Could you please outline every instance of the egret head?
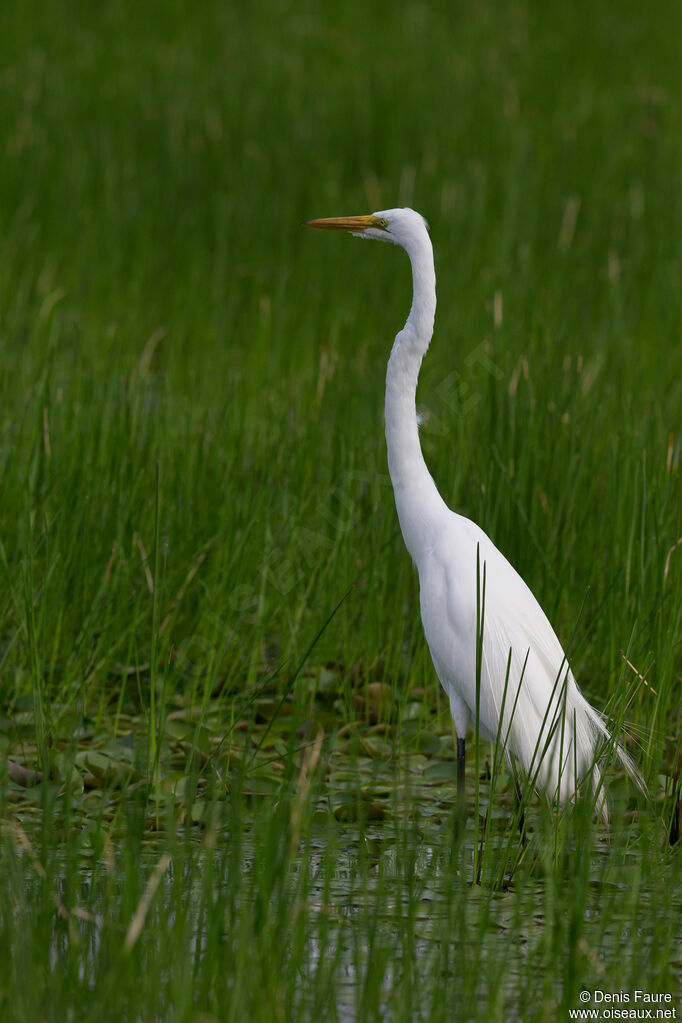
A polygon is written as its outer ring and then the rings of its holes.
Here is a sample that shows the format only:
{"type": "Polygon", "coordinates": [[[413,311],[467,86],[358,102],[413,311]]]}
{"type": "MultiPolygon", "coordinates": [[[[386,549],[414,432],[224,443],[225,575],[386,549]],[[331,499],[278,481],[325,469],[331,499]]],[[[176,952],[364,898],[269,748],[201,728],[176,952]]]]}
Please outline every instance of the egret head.
{"type": "Polygon", "coordinates": [[[391,242],[407,249],[415,242],[424,240],[424,236],[428,234],[428,226],[426,220],[417,212],[409,208],[396,208],[362,216],[317,219],[305,222],[305,226],[330,230],[344,230],[360,237],[391,242]]]}

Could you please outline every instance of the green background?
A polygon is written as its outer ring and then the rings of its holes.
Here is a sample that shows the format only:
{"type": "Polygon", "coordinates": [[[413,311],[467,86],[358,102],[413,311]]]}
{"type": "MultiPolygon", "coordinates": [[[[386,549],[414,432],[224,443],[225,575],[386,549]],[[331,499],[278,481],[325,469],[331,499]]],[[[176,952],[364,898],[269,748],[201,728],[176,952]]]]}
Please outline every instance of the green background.
{"type": "MultiPolygon", "coordinates": [[[[394,758],[410,745],[400,725],[406,706],[420,706],[423,734],[441,734],[444,764],[452,756],[446,713],[419,624],[416,578],[400,537],[386,467],[382,417],[385,361],[411,302],[409,264],[401,251],[302,230],[303,219],[411,205],[430,221],[438,279],[437,329],[419,383],[423,451],[445,499],[482,526],[528,582],[568,648],[578,681],[594,705],[629,721],[630,747],[653,793],[641,827],[600,852],[610,871],[619,855],[652,872],[643,909],[614,890],[601,919],[650,935],[657,950],[639,974],[606,923],[577,963],[564,954],[580,945],[593,862],[548,882],[559,921],[538,966],[485,996],[472,980],[491,967],[414,969],[407,1001],[399,967],[414,937],[384,920],[386,957],[362,975],[364,942],[355,945],[354,1018],[440,1018],[457,988],[463,1014],[542,1016],[538,990],[553,1009],[576,1007],[579,985],[603,969],[610,984],[680,983],[671,943],[679,925],[680,865],[665,843],[679,802],[680,491],[679,479],[682,228],[682,9],[679,4],[404,3],[58,3],[5,4],[0,42],[0,687],[3,747],[16,763],[52,770],[54,780],[29,791],[5,784],[5,936],[20,953],[4,966],[0,1002],[22,1019],[65,1019],[66,1006],[102,1001],[98,1018],[242,1018],[343,1017],[336,994],[342,963],[310,968],[315,916],[303,914],[298,960],[277,929],[292,908],[271,895],[294,844],[277,845],[298,819],[296,727],[322,719],[329,750],[345,725],[362,732],[366,715],[390,719],[394,758]],[[173,709],[201,722],[228,791],[223,856],[235,855],[223,923],[242,905],[260,905],[258,921],[237,940],[226,968],[219,935],[208,927],[206,966],[189,954],[196,916],[168,937],[168,899],[138,970],[111,936],[108,958],[57,944],[71,965],[60,982],[49,967],[55,889],[95,856],[88,906],[100,913],[103,847],[118,851],[113,914],[124,931],[144,888],[131,869],[167,811],[164,839],[173,855],[178,801],[190,824],[198,770],[193,753],[178,773],[191,780],[169,809],[159,794],[175,768],[166,721],[173,709]],[[245,719],[261,756],[286,712],[294,715],[279,737],[284,775],[268,778],[270,797],[237,818],[246,773],[225,760],[225,729],[245,719]],[[102,802],[93,811],[88,794],[103,743],[116,766],[123,735],[142,785],[115,784],[100,763],[102,802]],[[173,992],[162,971],[168,955],[192,958],[194,974],[173,992]],[[18,819],[49,877],[42,886],[13,824],[18,819]],[[271,874],[252,874],[252,840],[271,874]],[[74,773],[75,794],[67,806],[61,781],[74,773]],[[140,829],[119,826],[139,803],[140,829]]],[[[541,895],[532,881],[502,923],[518,938],[541,895]]],[[[210,890],[203,868],[208,831],[190,825],[183,852],[210,890]]],[[[483,962],[490,949],[490,907],[468,925],[483,962]]],[[[345,841],[335,833],[320,841],[333,876],[345,841]]],[[[317,777],[306,812],[323,817],[325,779],[317,777]]],[[[369,908],[355,927],[365,938],[374,926],[369,908]]],[[[292,860],[307,877],[313,861],[297,851],[292,860]]],[[[466,905],[451,873],[450,906],[466,905]]],[[[633,793],[615,799],[628,822],[633,793]]],[[[348,769],[363,778],[362,749],[348,769]]]]}

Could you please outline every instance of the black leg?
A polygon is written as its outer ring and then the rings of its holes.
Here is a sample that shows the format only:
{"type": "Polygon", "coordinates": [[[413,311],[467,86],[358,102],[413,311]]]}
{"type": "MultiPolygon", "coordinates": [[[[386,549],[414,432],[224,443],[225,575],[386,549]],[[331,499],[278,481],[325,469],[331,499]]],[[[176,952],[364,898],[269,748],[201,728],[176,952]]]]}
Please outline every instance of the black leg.
{"type": "Polygon", "coordinates": [[[516,772],[514,776],[515,786],[515,792],[517,804],[517,808],[521,811],[519,819],[519,830],[522,840],[524,836],[525,824],[525,815],[523,809],[523,799],[520,784],[516,772]]]}
{"type": "Polygon", "coordinates": [[[466,829],[467,814],[465,788],[465,738],[457,738],[457,803],[454,818],[454,834],[455,840],[451,847],[451,855],[455,855],[460,846],[461,841],[466,829]]]}
{"type": "Polygon", "coordinates": [[[457,738],[457,790],[458,798],[461,803],[465,803],[465,738],[457,738]]]}

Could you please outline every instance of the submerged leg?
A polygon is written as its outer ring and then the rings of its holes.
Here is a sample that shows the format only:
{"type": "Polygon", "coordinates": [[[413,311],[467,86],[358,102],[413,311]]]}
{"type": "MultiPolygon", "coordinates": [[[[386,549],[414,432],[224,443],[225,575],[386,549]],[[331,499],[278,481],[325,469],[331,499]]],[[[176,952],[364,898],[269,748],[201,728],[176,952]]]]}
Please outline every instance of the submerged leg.
{"type": "Polygon", "coordinates": [[[515,792],[517,807],[520,811],[519,824],[519,832],[522,839],[524,838],[525,824],[525,815],[523,809],[523,798],[518,776],[514,771],[515,792]]]}

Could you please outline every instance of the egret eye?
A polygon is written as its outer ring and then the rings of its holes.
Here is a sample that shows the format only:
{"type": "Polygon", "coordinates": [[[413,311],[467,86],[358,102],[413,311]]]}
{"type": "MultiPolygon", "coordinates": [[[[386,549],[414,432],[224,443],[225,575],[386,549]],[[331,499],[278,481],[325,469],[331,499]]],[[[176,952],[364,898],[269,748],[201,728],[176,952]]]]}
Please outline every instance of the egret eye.
{"type": "Polygon", "coordinates": [[[379,226],[382,228],[386,228],[388,227],[388,223],[387,218],[383,217],[382,217],[380,218],[379,219],[379,226]]]}

